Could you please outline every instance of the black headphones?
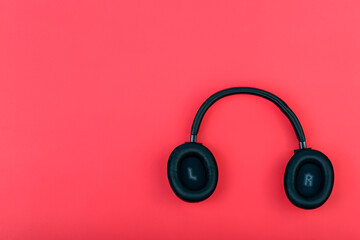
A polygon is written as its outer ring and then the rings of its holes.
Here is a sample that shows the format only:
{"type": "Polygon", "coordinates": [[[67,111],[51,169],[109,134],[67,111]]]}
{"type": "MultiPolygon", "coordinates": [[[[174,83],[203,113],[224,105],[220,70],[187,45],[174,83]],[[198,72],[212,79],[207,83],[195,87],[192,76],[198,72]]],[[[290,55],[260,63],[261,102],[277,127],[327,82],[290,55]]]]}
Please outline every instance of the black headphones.
{"type": "Polygon", "coordinates": [[[215,102],[224,97],[236,94],[250,94],[262,97],[269,100],[279,107],[281,111],[285,114],[290,121],[296,133],[299,143],[299,149],[295,150],[294,154],[287,165],[284,178],[284,186],[287,197],[293,204],[301,208],[307,209],[311,209],[319,207],[327,200],[331,193],[333,187],[334,177],[334,173],[332,165],[327,156],[320,152],[306,147],[305,136],[301,125],[298,119],[292,110],[278,97],[266,91],[254,88],[244,87],[236,87],[223,90],[216,93],[209,97],[201,106],[196,115],[192,126],[190,141],[175,148],[169,157],[167,169],[168,177],[170,185],[176,195],[183,200],[190,202],[196,202],[204,200],[210,196],[214,191],[216,187],[218,179],[218,168],[214,157],[210,150],[196,140],[201,122],[206,112],[215,102]]]}

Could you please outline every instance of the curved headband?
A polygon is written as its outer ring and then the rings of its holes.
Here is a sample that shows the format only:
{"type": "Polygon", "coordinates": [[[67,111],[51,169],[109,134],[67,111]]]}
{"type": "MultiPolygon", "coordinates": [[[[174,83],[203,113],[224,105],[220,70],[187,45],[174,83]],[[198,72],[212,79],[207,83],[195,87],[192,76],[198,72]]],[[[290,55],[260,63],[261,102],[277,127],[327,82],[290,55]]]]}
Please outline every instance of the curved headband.
{"type": "Polygon", "coordinates": [[[300,123],[298,119],[294,113],[287,105],[287,104],[278,97],[271,93],[260,89],[248,87],[234,87],[236,88],[231,88],[220,91],[216,93],[211,96],[202,104],[197,113],[193,122],[191,132],[191,137],[190,141],[195,143],[201,122],[207,110],[217,101],[222,98],[230,95],[241,94],[249,94],[259,96],[271,101],[280,108],[280,109],[286,116],[290,121],[296,133],[296,135],[299,141],[299,145],[301,149],[306,148],[306,142],[304,132],[300,123]]]}

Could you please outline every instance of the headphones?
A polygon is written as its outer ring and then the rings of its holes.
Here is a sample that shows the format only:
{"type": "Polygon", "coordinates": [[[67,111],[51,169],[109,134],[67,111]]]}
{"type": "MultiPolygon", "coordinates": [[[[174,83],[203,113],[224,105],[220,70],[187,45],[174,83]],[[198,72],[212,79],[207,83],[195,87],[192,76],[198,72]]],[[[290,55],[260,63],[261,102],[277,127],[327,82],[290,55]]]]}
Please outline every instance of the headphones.
{"type": "Polygon", "coordinates": [[[175,194],[184,201],[193,202],[198,202],[207,199],[214,191],[216,187],[218,179],[218,168],[214,157],[210,150],[200,143],[197,143],[197,136],[201,122],[206,112],[215,102],[224,97],[237,94],[249,94],[259,96],[269,100],[279,107],[290,121],[294,129],[299,142],[299,149],[295,150],[293,155],[287,165],[284,177],[284,186],[287,197],[295,206],[306,209],[313,209],[319,207],[327,200],[331,193],[334,181],[334,172],[333,167],[328,157],[319,151],[306,147],[305,135],[301,125],[298,119],[292,110],[280,98],[269,92],[255,88],[245,87],[236,87],[223,90],[216,93],[209,97],[201,106],[196,115],[192,125],[190,142],[187,142],[175,148],[172,152],[169,158],[167,168],[168,179],[171,187],[175,194]]]}

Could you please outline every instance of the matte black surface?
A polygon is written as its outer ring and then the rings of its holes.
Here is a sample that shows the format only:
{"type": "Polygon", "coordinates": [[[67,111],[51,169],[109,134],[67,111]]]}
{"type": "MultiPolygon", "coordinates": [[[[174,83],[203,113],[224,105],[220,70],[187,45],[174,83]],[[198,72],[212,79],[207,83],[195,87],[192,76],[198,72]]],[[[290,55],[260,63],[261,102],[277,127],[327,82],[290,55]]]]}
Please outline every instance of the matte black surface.
{"type": "Polygon", "coordinates": [[[296,135],[300,143],[300,148],[306,148],[305,137],[304,132],[300,123],[298,119],[294,113],[287,105],[287,104],[278,97],[271,93],[260,89],[247,87],[234,87],[236,88],[231,88],[220,91],[214,94],[207,99],[201,106],[196,115],[192,125],[191,134],[191,142],[196,142],[196,136],[199,130],[201,122],[206,112],[215,102],[224,97],[236,94],[249,94],[259,96],[269,100],[279,107],[281,111],[285,114],[290,121],[296,133],[296,135]]]}
{"type": "Polygon", "coordinates": [[[214,157],[210,151],[206,147],[199,143],[185,143],[174,149],[169,158],[167,167],[168,179],[171,187],[176,195],[183,200],[191,202],[196,202],[204,200],[210,196],[214,191],[216,187],[218,179],[218,168],[214,157]],[[193,181],[190,179],[195,177],[199,177],[199,181],[193,181]],[[193,169],[191,174],[187,172],[189,167],[193,169]],[[201,173],[204,169],[205,173],[201,173]]]}
{"type": "Polygon", "coordinates": [[[191,156],[183,159],[180,164],[180,180],[185,187],[192,190],[199,190],[203,188],[206,184],[208,179],[207,178],[206,171],[205,167],[200,158],[193,156],[191,156]]]}
{"type": "Polygon", "coordinates": [[[323,178],[322,173],[320,168],[317,164],[311,163],[305,163],[299,168],[296,179],[296,188],[297,190],[302,196],[307,197],[312,197],[316,195],[320,190],[322,187],[323,181],[322,183],[323,178]]]}
{"type": "Polygon", "coordinates": [[[329,159],[321,152],[307,148],[308,149],[297,150],[286,167],[284,179],[284,186],[287,197],[293,204],[301,208],[308,209],[313,209],[318,207],[325,203],[325,202],[329,197],[332,191],[334,180],[334,174],[333,167],[329,159]],[[318,183],[313,182],[313,189],[309,190],[304,190],[304,186],[299,183],[300,179],[305,180],[300,176],[309,172],[315,175],[314,176],[313,181],[318,181],[318,183]],[[318,173],[319,170],[321,174],[318,173]]]}

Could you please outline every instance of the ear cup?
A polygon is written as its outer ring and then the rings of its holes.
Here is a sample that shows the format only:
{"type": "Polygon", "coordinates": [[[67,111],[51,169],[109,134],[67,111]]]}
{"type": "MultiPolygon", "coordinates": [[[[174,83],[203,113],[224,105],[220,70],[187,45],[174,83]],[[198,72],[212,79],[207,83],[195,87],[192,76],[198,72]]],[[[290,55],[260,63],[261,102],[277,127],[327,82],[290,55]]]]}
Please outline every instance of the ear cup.
{"type": "Polygon", "coordinates": [[[329,197],[333,188],[334,178],[334,174],[333,167],[329,159],[321,152],[308,148],[306,149],[296,150],[295,153],[288,163],[285,171],[284,182],[285,191],[288,198],[293,204],[301,208],[308,209],[313,209],[322,205],[329,197]]]}
{"type": "Polygon", "coordinates": [[[170,185],[176,195],[183,200],[190,202],[196,202],[204,200],[210,196],[214,191],[216,187],[218,179],[218,168],[214,156],[206,147],[199,143],[185,143],[174,149],[169,158],[167,169],[168,177],[170,185]]]}

